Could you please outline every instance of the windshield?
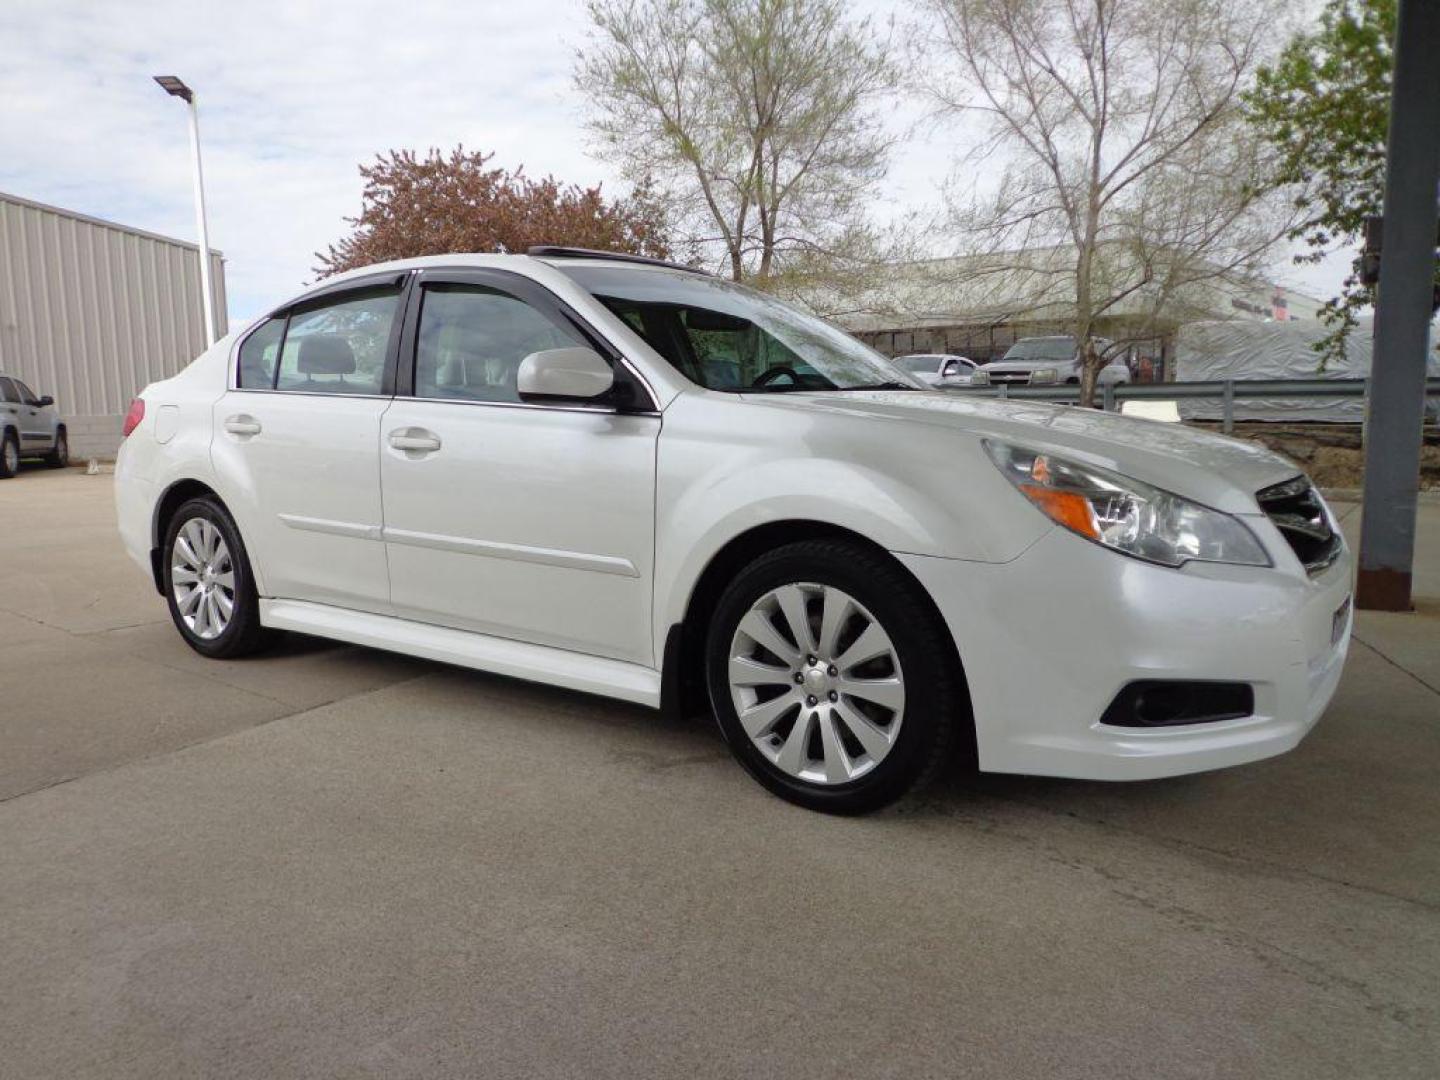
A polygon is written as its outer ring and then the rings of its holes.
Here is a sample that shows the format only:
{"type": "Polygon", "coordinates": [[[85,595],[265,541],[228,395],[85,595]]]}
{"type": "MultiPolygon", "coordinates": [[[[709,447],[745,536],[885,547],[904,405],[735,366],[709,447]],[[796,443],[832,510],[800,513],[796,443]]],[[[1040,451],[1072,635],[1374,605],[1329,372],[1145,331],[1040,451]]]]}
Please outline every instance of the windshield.
{"type": "Polygon", "coordinates": [[[935,357],[921,356],[900,357],[892,361],[897,365],[912,373],[932,373],[938,368],[938,362],[935,357]]]}
{"type": "Polygon", "coordinates": [[[879,354],[838,329],[771,296],[719,279],[698,274],[624,266],[555,264],[599,300],[689,380],[708,389],[729,392],[767,392],[872,389],[929,389],[879,354]]]}
{"type": "Polygon", "coordinates": [[[1075,356],[1075,348],[1074,339],[1069,337],[1024,339],[1011,346],[1004,356],[1004,360],[1031,360],[1072,361],[1075,356]]]}

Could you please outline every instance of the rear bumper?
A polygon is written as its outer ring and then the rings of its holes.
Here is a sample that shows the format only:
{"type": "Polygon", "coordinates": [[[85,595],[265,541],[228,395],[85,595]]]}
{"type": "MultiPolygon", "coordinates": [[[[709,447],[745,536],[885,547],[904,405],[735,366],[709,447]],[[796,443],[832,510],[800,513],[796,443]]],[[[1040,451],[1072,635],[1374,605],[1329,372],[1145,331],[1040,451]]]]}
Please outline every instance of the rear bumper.
{"type": "Polygon", "coordinates": [[[148,577],[154,577],[152,555],[153,541],[152,532],[155,496],[154,487],[148,480],[136,473],[127,443],[123,442],[117,455],[113,488],[116,508],[118,530],[127,554],[143,569],[148,577]]]}
{"type": "Polygon", "coordinates": [[[1337,613],[1350,593],[1351,561],[1348,550],[1322,574],[1310,580],[1280,541],[1269,538],[1277,570],[1192,564],[1177,571],[1117,555],[1057,528],[1009,564],[991,564],[898,554],[934,598],[956,642],[969,685],[982,770],[1106,780],[1148,779],[1220,768],[1270,757],[1295,747],[1321,716],[1338,684],[1349,642],[1349,616],[1332,641],[1337,613]],[[1208,680],[1249,683],[1255,691],[1254,715],[1240,719],[1160,728],[1128,728],[1102,724],[1099,719],[1124,684],[1141,679],[1208,680]]]}

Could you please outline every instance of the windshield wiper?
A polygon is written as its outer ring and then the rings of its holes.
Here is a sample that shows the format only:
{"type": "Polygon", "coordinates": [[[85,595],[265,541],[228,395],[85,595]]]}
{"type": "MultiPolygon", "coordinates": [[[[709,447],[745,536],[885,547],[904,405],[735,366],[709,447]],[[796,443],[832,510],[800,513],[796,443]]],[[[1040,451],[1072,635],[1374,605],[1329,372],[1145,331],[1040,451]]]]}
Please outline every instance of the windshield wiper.
{"type": "Polygon", "coordinates": [[[850,391],[893,390],[919,390],[923,388],[911,384],[894,381],[883,381],[877,383],[840,387],[835,389],[850,391]]]}

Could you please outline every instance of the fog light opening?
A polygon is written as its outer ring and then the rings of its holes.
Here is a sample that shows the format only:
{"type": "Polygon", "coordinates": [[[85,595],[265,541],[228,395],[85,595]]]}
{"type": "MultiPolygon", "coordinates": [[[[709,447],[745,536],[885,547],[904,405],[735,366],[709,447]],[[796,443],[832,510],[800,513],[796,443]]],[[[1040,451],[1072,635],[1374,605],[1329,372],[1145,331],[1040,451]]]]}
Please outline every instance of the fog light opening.
{"type": "Polygon", "coordinates": [[[1247,717],[1254,714],[1254,695],[1252,686],[1244,683],[1193,681],[1143,680],[1127,684],[1117,695],[1100,719],[1103,724],[1122,727],[1159,727],[1211,723],[1247,717]]]}

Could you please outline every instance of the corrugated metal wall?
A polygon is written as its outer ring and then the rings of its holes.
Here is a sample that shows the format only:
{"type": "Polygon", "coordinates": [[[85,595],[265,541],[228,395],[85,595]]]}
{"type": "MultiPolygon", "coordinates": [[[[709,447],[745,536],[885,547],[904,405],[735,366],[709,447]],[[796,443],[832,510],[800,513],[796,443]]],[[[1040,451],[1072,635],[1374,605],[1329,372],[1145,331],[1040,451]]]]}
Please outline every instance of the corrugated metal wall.
{"type": "MultiPolygon", "coordinates": [[[[133,396],[148,383],[174,375],[204,349],[198,247],[0,193],[0,370],[20,376],[36,393],[53,395],[70,428],[73,456],[111,455],[119,443],[119,422],[133,396]]],[[[218,336],[227,332],[223,258],[212,250],[212,281],[218,336]]]]}

